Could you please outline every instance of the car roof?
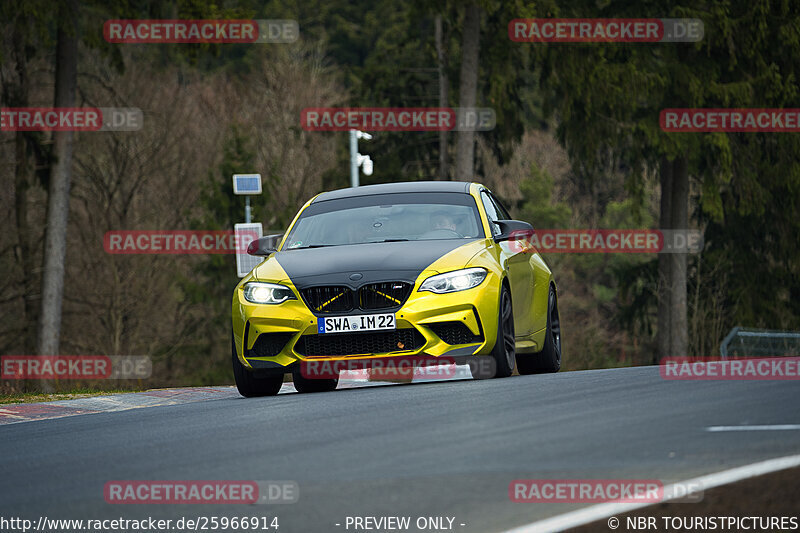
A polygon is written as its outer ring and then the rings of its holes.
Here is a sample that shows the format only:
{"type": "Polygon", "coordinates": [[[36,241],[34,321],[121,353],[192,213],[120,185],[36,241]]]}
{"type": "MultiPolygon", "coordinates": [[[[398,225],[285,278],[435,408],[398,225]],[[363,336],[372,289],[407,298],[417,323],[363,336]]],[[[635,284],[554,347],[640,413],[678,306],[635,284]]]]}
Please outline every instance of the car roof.
{"type": "Polygon", "coordinates": [[[437,192],[468,193],[471,182],[451,181],[416,181],[414,182],[404,182],[370,185],[342,189],[321,193],[314,199],[312,203],[337,199],[383,194],[400,193],[432,193],[437,192]]]}

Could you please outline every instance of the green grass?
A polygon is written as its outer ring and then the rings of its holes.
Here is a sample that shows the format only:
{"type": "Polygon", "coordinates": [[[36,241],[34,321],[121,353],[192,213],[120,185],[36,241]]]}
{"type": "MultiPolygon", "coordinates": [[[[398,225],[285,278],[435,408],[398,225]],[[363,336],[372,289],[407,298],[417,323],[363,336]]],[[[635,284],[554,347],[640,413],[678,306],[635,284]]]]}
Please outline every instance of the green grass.
{"type": "Polygon", "coordinates": [[[100,390],[85,388],[75,388],[68,390],[54,393],[30,392],[0,392],[0,405],[7,404],[46,402],[99,396],[110,394],[136,392],[136,390],[129,390],[116,389],[100,390]]]}

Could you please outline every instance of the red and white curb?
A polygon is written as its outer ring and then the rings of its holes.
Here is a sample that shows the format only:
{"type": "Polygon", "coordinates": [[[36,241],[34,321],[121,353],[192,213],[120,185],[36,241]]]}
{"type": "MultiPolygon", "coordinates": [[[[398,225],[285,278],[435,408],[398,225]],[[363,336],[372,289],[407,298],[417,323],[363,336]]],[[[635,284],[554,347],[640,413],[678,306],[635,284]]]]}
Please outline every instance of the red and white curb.
{"type": "MultiPolygon", "coordinates": [[[[455,365],[453,370],[447,372],[445,377],[438,373],[430,374],[430,368],[422,367],[415,368],[411,383],[430,382],[447,381],[468,379],[472,378],[471,372],[468,365],[455,365]]],[[[370,370],[365,369],[363,370],[349,370],[341,371],[339,375],[339,384],[338,388],[354,388],[368,386],[375,386],[391,384],[397,383],[393,381],[385,381],[374,379],[370,379],[370,370]]]]}
{"type": "Polygon", "coordinates": [[[12,404],[0,406],[0,425],[59,418],[79,415],[121,411],[139,408],[189,403],[240,396],[234,387],[197,387],[193,388],[158,389],[141,392],[122,393],[84,398],[38,403],[12,404]]]}
{"type": "MultiPolygon", "coordinates": [[[[84,398],[47,402],[0,405],[0,425],[4,425],[82,415],[123,411],[141,408],[191,403],[219,399],[242,398],[235,387],[228,386],[156,389],[141,392],[120,393],[84,398]]],[[[344,371],[340,373],[339,389],[355,388],[393,384],[395,382],[370,380],[368,370],[344,371]]],[[[432,381],[443,381],[472,378],[468,366],[458,366],[455,373],[451,376],[434,380],[424,374],[424,369],[417,369],[411,382],[432,381]]],[[[284,383],[279,394],[296,393],[292,383],[284,383]]]]}

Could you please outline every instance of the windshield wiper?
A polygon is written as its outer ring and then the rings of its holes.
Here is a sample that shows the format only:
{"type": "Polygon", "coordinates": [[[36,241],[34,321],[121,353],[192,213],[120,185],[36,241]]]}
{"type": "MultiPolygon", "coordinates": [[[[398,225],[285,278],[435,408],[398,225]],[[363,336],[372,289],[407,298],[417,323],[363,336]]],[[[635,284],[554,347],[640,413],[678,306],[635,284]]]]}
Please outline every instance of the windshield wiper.
{"type": "MultiPolygon", "coordinates": [[[[293,250],[314,248],[329,247],[334,246],[338,246],[340,245],[328,244],[311,244],[311,245],[289,248],[286,250],[293,250]]],[[[350,243],[353,244],[370,244],[374,243],[397,242],[402,242],[409,241],[409,239],[401,238],[394,239],[387,239],[380,241],[372,241],[361,243],[350,243]]]]}

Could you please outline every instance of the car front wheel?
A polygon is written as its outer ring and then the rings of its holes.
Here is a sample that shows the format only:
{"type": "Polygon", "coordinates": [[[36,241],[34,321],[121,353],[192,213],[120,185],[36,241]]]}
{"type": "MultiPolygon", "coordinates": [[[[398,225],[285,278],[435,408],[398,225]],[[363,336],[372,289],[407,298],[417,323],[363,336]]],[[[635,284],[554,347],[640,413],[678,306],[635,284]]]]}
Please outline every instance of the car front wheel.
{"type": "Polygon", "coordinates": [[[236,386],[241,395],[248,398],[253,397],[273,396],[278,394],[283,383],[283,374],[278,374],[271,376],[261,377],[257,377],[240,362],[236,352],[235,342],[232,337],[232,362],[233,370],[236,386]]]}
{"type": "Polygon", "coordinates": [[[508,377],[512,374],[515,366],[515,330],[511,294],[507,287],[503,284],[499,304],[497,337],[495,345],[489,358],[479,357],[469,364],[473,378],[480,379],[508,377]]]}

